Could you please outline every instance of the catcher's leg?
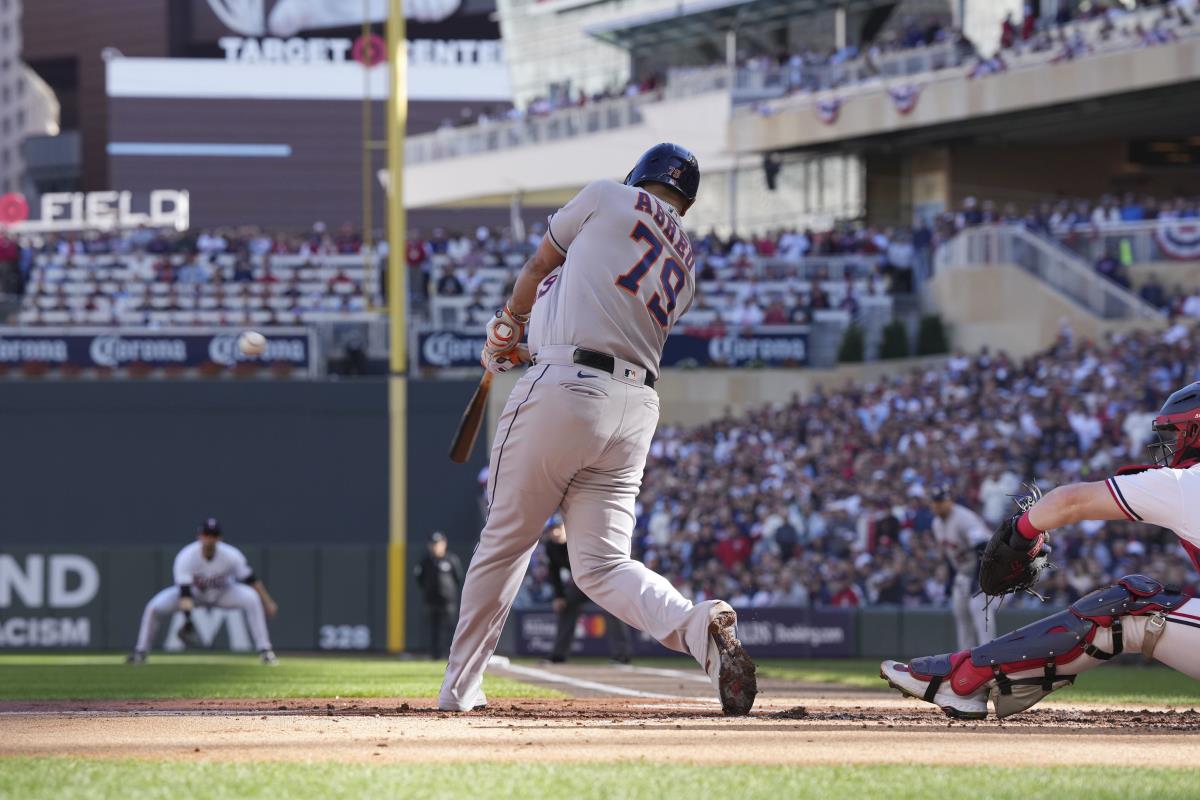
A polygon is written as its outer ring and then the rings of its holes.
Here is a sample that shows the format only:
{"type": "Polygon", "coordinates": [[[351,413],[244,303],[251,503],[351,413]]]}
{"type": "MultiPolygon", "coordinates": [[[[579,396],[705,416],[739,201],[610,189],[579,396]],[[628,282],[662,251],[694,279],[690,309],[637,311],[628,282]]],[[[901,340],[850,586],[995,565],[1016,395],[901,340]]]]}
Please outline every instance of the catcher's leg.
{"type": "Polygon", "coordinates": [[[881,676],[903,693],[937,704],[951,717],[981,719],[988,715],[987,701],[991,699],[998,717],[1005,717],[1027,709],[1051,692],[1072,683],[1076,675],[1101,664],[1124,652],[1143,652],[1193,677],[1200,678],[1200,665],[1194,657],[1200,642],[1200,623],[1200,603],[1145,576],[1134,575],[1083,597],[1070,608],[1000,637],[970,651],[914,659],[908,665],[886,660],[881,666],[881,676]]]}
{"type": "Polygon", "coordinates": [[[150,650],[158,630],[160,618],[170,615],[177,611],[180,597],[178,586],[170,586],[163,589],[151,598],[145,606],[141,620],[135,651],[144,655],[150,650]]]}

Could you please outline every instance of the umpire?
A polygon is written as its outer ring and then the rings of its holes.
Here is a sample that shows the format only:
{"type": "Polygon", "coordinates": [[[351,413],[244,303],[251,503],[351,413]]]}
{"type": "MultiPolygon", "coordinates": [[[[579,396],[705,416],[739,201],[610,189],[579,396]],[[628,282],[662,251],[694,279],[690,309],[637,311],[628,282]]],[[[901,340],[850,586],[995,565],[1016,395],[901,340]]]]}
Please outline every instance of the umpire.
{"type": "MultiPolygon", "coordinates": [[[[560,517],[556,516],[548,520],[544,538],[545,549],[549,564],[549,580],[554,593],[553,608],[557,618],[555,643],[550,660],[553,664],[565,662],[574,640],[576,624],[583,606],[591,601],[572,581],[565,525],[560,517]]],[[[609,637],[611,657],[614,662],[628,665],[631,661],[632,651],[631,635],[628,625],[605,612],[606,627],[609,637]]]]}
{"type": "Polygon", "coordinates": [[[430,659],[435,660],[445,659],[445,646],[449,643],[448,634],[457,613],[463,575],[461,562],[455,554],[447,552],[447,540],[442,532],[434,532],[430,537],[427,553],[414,570],[416,582],[421,590],[426,606],[430,640],[430,659]]]}

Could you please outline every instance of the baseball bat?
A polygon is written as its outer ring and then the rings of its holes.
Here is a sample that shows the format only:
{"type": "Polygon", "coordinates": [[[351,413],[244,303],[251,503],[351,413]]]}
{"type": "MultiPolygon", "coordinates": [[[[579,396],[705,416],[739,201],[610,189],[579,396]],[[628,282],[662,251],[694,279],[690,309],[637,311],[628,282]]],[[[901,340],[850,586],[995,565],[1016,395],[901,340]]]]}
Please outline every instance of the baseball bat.
{"type": "Polygon", "coordinates": [[[465,463],[474,447],[482,422],[494,373],[485,372],[465,410],[450,447],[449,457],[452,462],[459,464],[465,463]]]}

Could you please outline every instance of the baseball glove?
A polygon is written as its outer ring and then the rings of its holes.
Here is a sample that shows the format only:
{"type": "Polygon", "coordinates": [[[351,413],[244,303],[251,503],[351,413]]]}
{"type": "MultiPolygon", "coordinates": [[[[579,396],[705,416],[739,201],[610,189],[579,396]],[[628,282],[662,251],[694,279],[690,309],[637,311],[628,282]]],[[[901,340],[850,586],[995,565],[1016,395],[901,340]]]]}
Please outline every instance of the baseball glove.
{"type": "Polygon", "coordinates": [[[202,643],[195,627],[191,620],[187,620],[177,633],[179,639],[187,649],[196,649],[202,647],[202,643]]]}
{"type": "Polygon", "coordinates": [[[1031,591],[1040,579],[1042,573],[1049,565],[1050,550],[1047,533],[1043,533],[1031,542],[1018,532],[1016,526],[1020,516],[1037,502],[1042,495],[1036,486],[1027,486],[1028,494],[1014,496],[1014,500],[1021,510],[1001,524],[994,533],[984,549],[979,575],[980,589],[986,595],[993,597],[1024,591],[1031,591]]]}

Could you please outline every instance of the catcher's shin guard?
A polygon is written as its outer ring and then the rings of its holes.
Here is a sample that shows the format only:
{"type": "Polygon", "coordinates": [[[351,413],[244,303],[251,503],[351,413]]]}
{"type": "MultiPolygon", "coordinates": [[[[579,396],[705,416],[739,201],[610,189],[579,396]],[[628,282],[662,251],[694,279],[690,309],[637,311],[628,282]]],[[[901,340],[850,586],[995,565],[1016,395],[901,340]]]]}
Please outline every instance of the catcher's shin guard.
{"type": "Polygon", "coordinates": [[[951,660],[951,656],[937,656],[913,660],[909,666],[914,673],[944,676],[958,695],[968,695],[987,687],[997,716],[1002,718],[1027,709],[1053,691],[1073,683],[1076,675],[1124,652],[1124,620],[1133,617],[1148,617],[1146,624],[1140,627],[1140,652],[1152,656],[1167,613],[1190,599],[1175,587],[1167,587],[1143,575],[1129,575],[1112,585],[1087,594],[1068,609],[1020,628],[972,650],[968,658],[951,660]]]}

